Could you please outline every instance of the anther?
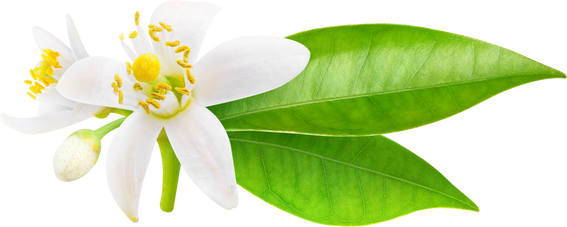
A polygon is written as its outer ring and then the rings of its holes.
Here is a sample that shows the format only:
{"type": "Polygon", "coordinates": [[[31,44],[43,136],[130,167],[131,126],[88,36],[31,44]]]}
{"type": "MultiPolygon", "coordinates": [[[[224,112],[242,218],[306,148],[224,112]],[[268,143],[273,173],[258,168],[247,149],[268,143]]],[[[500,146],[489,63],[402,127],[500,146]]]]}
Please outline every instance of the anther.
{"type": "MultiPolygon", "coordinates": [[[[44,83],[53,84],[57,83],[56,82],[53,78],[49,77],[44,77],[43,80],[44,78],[44,83]]],[[[48,84],[47,86],[49,86],[48,84]]]]}
{"type": "Polygon", "coordinates": [[[165,45],[171,47],[175,47],[179,45],[181,43],[179,42],[181,41],[177,40],[173,42],[168,42],[164,43],[167,44],[165,45]]]}
{"type": "Polygon", "coordinates": [[[183,52],[187,50],[190,50],[190,48],[186,46],[180,46],[182,47],[178,47],[175,51],[175,53],[179,53],[183,52]]]}
{"type": "Polygon", "coordinates": [[[122,86],[122,80],[117,73],[114,78],[117,84],[118,88],[121,88],[122,86]]]}
{"type": "Polygon", "coordinates": [[[33,69],[30,69],[30,74],[34,80],[37,80],[37,78],[36,74],[35,74],[33,69]]]}
{"type": "Polygon", "coordinates": [[[24,84],[25,83],[31,86],[32,85],[32,81],[30,80],[24,80],[24,84]]]}
{"type": "Polygon", "coordinates": [[[184,63],[188,63],[189,58],[189,54],[190,52],[188,49],[186,52],[185,50],[183,57],[183,61],[184,63]]]}
{"type": "Polygon", "coordinates": [[[156,86],[156,90],[166,90],[170,91],[171,90],[171,86],[167,84],[161,83],[156,86]]]}
{"type": "Polygon", "coordinates": [[[192,68],[193,66],[187,63],[182,61],[183,60],[178,60],[176,61],[181,67],[186,68],[192,68]]]}
{"type": "Polygon", "coordinates": [[[35,98],[36,100],[37,98],[34,93],[29,92],[28,90],[24,90],[24,95],[29,101],[34,102],[35,102],[35,98]]]}
{"type": "Polygon", "coordinates": [[[156,35],[156,30],[154,30],[153,28],[149,30],[149,34],[152,39],[153,40],[157,42],[160,42],[160,38],[156,35]]]}
{"type": "Polygon", "coordinates": [[[192,93],[189,92],[191,91],[185,88],[183,88],[175,87],[175,90],[180,93],[188,96],[192,93]]]}
{"type": "Polygon", "coordinates": [[[115,88],[114,89],[114,92],[119,92],[119,90],[118,86],[116,82],[112,82],[111,87],[115,88]]]}
{"type": "Polygon", "coordinates": [[[125,33],[127,32],[123,30],[119,30],[121,31],[116,32],[116,39],[121,41],[125,41],[128,40],[128,34],[125,33]]]}
{"type": "Polygon", "coordinates": [[[154,92],[153,92],[149,94],[155,98],[159,99],[160,100],[164,100],[165,98],[165,96],[154,92]]]}
{"type": "Polygon", "coordinates": [[[118,91],[119,99],[118,101],[120,105],[121,104],[123,103],[123,94],[121,90],[118,91]]]}
{"type": "Polygon", "coordinates": [[[132,66],[130,62],[126,62],[127,70],[128,75],[131,75],[132,71],[132,66]]]}
{"type": "Polygon", "coordinates": [[[162,32],[163,30],[162,28],[154,25],[149,24],[151,25],[148,25],[148,26],[150,29],[151,31],[152,29],[157,32],[162,32]]]}
{"type": "Polygon", "coordinates": [[[131,39],[133,39],[137,37],[138,33],[137,31],[132,31],[129,35],[128,37],[131,39]]]}
{"type": "Polygon", "coordinates": [[[42,90],[46,88],[40,84],[36,82],[35,83],[34,87],[36,87],[40,90],[42,90]]]}
{"type": "Polygon", "coordinates": [[[143,90],[143,88],[139,83],[135,83],[133,86],[133,88],[135,91],[139,91],[143,90]]]}
{"type": "Polygon", "coordinates": [[[163,22],[159,22],[159,23],[161,27],[169,32],[173,31],[172,30],[171,26],[166,24],[163,22]]]}
{"type": "Polygon", "coordinates": [[[195,79],[190,72],[189,68],[186,68],[186,71],[187,77],[191,84],[194,84],[195,83],[195,79]]]}
{"type": "Polygon", "coordinates": [[[150,110],[148,105],[144,102],[143,101],[139,101],[138,104],[138,105],[143,107],[147,114],[150,114],[150,110]]]}
{"type": "Polygon", "coordinates": [[[161,107],[159,103],[155,100],[151,99],[147,99],[146,102],[148,104],[154,107],[154,108],[159,109],[161,107]]]}
{"type": "Polygon", "coordinates": [[[132,10],[132,16],[131,21],[132,19],[132,25],[136,26],[142,23],[142,15],[145,15],[142,13],[142,9],[138,8],[134,8],[134,10],[132,10]]]}

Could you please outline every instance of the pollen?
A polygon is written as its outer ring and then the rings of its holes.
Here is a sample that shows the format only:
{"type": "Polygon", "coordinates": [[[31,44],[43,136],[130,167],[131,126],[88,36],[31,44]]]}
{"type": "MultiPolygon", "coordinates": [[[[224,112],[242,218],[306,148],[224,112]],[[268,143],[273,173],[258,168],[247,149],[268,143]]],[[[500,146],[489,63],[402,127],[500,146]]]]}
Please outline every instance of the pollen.
{"type": "Polygon", "coordinates": [[[186,68],[192,68],[193,66],[187,63],[182,61],[183,60],[178,60],[176,61],[181,67],[186,68]]]}
{"type": "Polygon", "coordinates": [[[178,47],[175,51],[175,53],[179,53],[183,52],[187,50],[190,50],[190,48],[186,46],[180,46],[182,47],[178,47]]]}
{"type": "Polygon", "coordinates": [[[154,25],[149,24],[151,25],[148,25],[148,26],[150,29],[151,31],[152,29],[157,32],[162,32],[163,30],[162,28],[154,25]]]}
{"type": "Polygon", "coordinates": [[[136,26],[142,23],[142,17],[144,14],[142,13],[142,9],[138,8],[134,8],[134,10],[132,10],[132,16],[131,21],[132,19],[132,25],[136,26]]]}
{"type": "Polygon", "coordinates": [[[153,92],[149,94],[155,98],[159,99],[160,100],[164,100],[165,98],[165,96],[154,92],[153,92]]]}
{"type": "Polygon", "coordinates": [[[147,99],[146,102],[148,104],[154,107],[154,108],[159,109],[161,107],[159,103],[160,102],[158,102],[155,100],[151,99],[147,99]]]}
{"type": "Polygon", "coordinates": [[[114,89],[113,91],[115,92],[119,92],[119,90],[118,86],[116,82],[112,82],[111,87],[115,88],[114,89]]]}
{"type": "Polygon", "coordinates": [[[149,30],[149,35],[152,39],[153,40],[157,42],[160,42],[160,38],[156,35],[156,30],[154,30],[153,28],[149,30]]]}
{"type": "Polygon", "coordinates": [[[135,83],[133,86],[133,88],[135,91],[139,91],[143,90],[143,88],[139,83],[135,83]]]}
{"type": "Polygon", "coordinates": [[[175,90],[180,93],[188,96],[192,93],[189,92],[191,91],[186,88],[183,88],[175,87],[175,90]]]}
{"type": "Polygon", "coordinates": [[[184,63],[188,63],[189,58],[190,50],[186,50],[184,53],[183,57],[183,61],[184,63]]]}
{"type": "Polygon", "coordinates": [[[159,22],[159,23],[161,27],[169,32],[172,32],[172,30],[171,26],[166,24],[163,22],[159,22]]]}
{"type": "Polygon", "coordinates": [[[128,40],[128,34],[125,33],[127,32],[123,30],[119,30],[121,31],[116,32],[116,39],[121,41],[125,41],[128,40]]]}
{"type": "Polygon", "coordinates": [[[132,73],[132,66],[130,62],[126,62],[128,76],[129,75],[133,74],[132,73]]]}
{"type": "Polygon", "coordinates": [[[24,84],[25,83],[31,86],[32,85],[32,81],[30,80],[24,80],[24,84]]]}
{"type": "Polygon", "coordinates": [[[191,84],[195,84],[195,79],[190,72],[189,68],[186,68],[186,72],[187,76],[188,79],[191,84]]]}
{"type": "Polygon", "coordinates": [[[29,101],[34,102],[35,102],[35,101],[37,98],[34,93],[29,92],[31,91],[25,90],[24,91],[24,95],[29,101]]]}
{"type": "Polygon", "coordinates": [[[131,39],[133,39],[137,37],[138,33],[137,31],[132,31],[129,35],[128,37],[131,39]]]}
{"type": "Polygon", "coordinates": [[[116,74],[114,78],[117,84],[118,88],[121,88],[123,83],[122,84],[122,79],[120,78],[118,74],[116,74]]]}
{"type": "Polygon", "coordinates": [[[121,90],[119,90],[118,93],[119,98],[118,102],[119,104],[123,104],[123,98],[124,98],[123,94],[121,90]]]}
{"type": "Polygon", "coordinates": [[[159,76],[160,68],[160,64],[158,59],[156,55],[150,53],[146,53],[137,58],[133,64],[132,69],[134,77],[140,82],[147,82],[155,80],[159,76]]]}
{"type": "Polygon", "coordinates": [[[167,84],[161,83],[157,85],[156,88],[157,91],[161,90],[165,90],[169,91],[171,90],[171,86],[167,84]]]}
{"type": "Polygon", "coordinates": [[[173,42],[168,42],[164,43],[167,44],[165,45],[171,47],[175,47],[179,45],[181,43],[179,42],[181,41],[177,40],[173,42]]]}
{"type": "Polygon", "coordinates": [[[144,103],[146,102],[140,101],[138,103],[139,106],[143,107],[147,114],[150,114],[150,110],[148,104],[144,103]]]}

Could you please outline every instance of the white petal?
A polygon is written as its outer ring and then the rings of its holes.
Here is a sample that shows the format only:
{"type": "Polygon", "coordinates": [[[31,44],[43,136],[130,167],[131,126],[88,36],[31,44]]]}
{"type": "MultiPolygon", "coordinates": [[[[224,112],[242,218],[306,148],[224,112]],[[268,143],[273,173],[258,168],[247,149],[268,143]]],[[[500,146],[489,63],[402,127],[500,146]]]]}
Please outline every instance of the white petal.
{"type": "Polygon", "coordinates": [[[136,60],[138,56],[136,54],[125,42],[121,41],[121,45],[124,50],[131,60],[131,64],[132,63],[136,60]]]}
{"type": "Polygon", "coordinates": [[[50,85],[49,89],[45,89],[42,93],[37,94],[37,100],[41,102],[45,102],[62,105],[70,108],[74,108],[77,104],[77,102],[64,97],[59,93],[58,93],[54,87],[54,85],[50,85]]]}
{"type": "Polygon", "coordinates": [[[251,36],[233,39],[218,46],[202,57],[194,66],[192,73],[196,80],[193,92],[195,99],[202,105],[209,106],[244,98],[265,92],[281,86],[293,79],[305,68],[309,60],[310,52],[301,44],[291,40],[276,37],[260,36],[251,36]]]}
{"type": "Polygon", "coordinates": [[[206,108],[193,101],[185,110],[173,118],[164,126],[172,146],[183,168],[197,186],[208,196],[219,205],[227,209],[231,209],[237,206],[238,202],[238,198],[234,167],[231,149],[230,142],[223,126],[213,113],[206,108]]]}
{"type": "Polygon", "coordinates": [[[154,12],[151,18],[150,23],[159,27],[159,22],[163,22],[171,26],[173,30],[172,35],[172,40],[166,40],[171,41],[179,40],[182,46],[187,46],[191,48],[191,53],[189,63],[193,63],[197,57],[204,37],[213,18],[220,9],[218,6],[210,3],[195,2],[169,1],[160,5],[154,12]]]}
{"type": "Polygon", "coordinates": [[[59,81],[57,85],[57,89],[61,95],[69,99],[79,102],[102,106],[134,110],[137,106],[137,100],[135,95],[133,95],[133,87],[127,79],[126,63],[104,57],[100,57],[96,56],[83,59],[78,61],[70,67],[59,81]],[[117,73],[120,76],[124,84],[121,89],[124,94],[124,99],[123,104],[118,104],[118,95],[114,93],[111,85],[114,81],[114,77],[117,73]]]}
{"type": "Polygon", "coordinates": [[[93,113],[99,112],[100,108],[99,106],[78,106],[74,109],[72,109],[58,105],[47,103],[38,103],[36,107],[36,112],[32,115],[18,115],[10,113],[5,110],[0,110],[0,125],[7,130],[15,133],[20,136],[27,137],[34,137],[43,136],[60,132],[86,123],[94,119],[93,113]]]}
{"type": "Polygon", "coordinates": [[[143,181],[157,137],[165,122],[152,118],[143,111],[136,111],[125,120],[113,137],[108,153],[106,166],[107,172],[107,178],[111,193],[119,206],[126,215],[134,222],[138,222],[138,205],[143,181]]]}
{"type": "Polygon", "coordinates": [[[37,27],[33,27],[32,32],[34,36],[37,46],[42,54],[44,49],[51,49],[52,51],[59,52],[60,56],[57,59],[64,68],[68,67],[69,65],[74,63],[75,59],[72,52],[70,48],[54,36],[48,32],[41,28],[37,27]]]}
{"type": "Polygon", "coordinates": [[[80,38],[79,34],[73,21],[70,15],[66,15],[66,21],[67,27],[68,37],[75,60],[79,60],[84,58],[89,57],[89,55],[86,50],[80,38]]]}

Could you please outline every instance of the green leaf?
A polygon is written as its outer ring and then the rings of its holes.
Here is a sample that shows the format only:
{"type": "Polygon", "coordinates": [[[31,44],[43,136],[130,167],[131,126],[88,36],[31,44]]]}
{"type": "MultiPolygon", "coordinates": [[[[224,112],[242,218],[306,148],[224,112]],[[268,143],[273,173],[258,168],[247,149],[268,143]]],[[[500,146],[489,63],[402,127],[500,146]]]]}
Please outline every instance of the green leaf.
{"type": "Polygon", "coordinates": [[[328,225],[365,225],[385,221],[423,209],[442,207],[478,211],[478,207],[434,168],[422,159],[405,148],[383,136],[351,137],[324,137],[320,136],[261,132],[229,132],[238,184],[263,200],[287,212],[307,220],[328,225]]]}
{"type": "Polygon", "coordinates": [[[430,29],[403,25],[381,24],[371,24],[322,28],[296,34],[288,37],[305,45],[311,51],[311,59],[305,70],[291,82],[275,90],[248,98],[210,107],[228,131],[240,131],[244,130],[297,132],[307,134],[344,135],[368,135],[388,133],[413,128],[443,119],[465,110],[505,90],[530,82],[550,78],[565,78],[565,74],[509,50],[468,37],[430,29]]]}

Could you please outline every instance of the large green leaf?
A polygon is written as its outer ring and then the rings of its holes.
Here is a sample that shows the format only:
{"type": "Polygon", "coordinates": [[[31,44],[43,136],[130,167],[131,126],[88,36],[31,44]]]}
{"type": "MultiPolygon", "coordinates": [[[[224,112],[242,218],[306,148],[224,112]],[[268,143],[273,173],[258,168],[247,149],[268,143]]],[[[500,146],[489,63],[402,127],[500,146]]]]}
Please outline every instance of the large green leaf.
{"type": "Polygon", "coordinates": [[[228,131],[252,130],[265,131],[282,131],[312,134],[343,135],[362,135],[379,134],[410,129],[446,118],[473,106],[503,91],[525,83],[550,78],[565,78],[565,74],[509,50],[481,41],[463,36],[430,29],[402,25],[382,24],[371,24],[322,28],[296,34],[288,37],[305,45],[311,52],[311,59],[305,70],[288,84],[269,92],[248,98],[210,107],[211,111],[215,113],[228,131]]]}
{"type": "Polygon", "coordinates": [[[388,220],[423,209],[441,207],[478,211],[478,207],[455,187],[433,167],[413,153],[396,143],[382,136],[352,137],[332,137],[262,132],[229,132],[234,159],[237,181],[239,185],[265,201],[287,212],[310,221],[331,225],[365,225],[388,220]]]}

